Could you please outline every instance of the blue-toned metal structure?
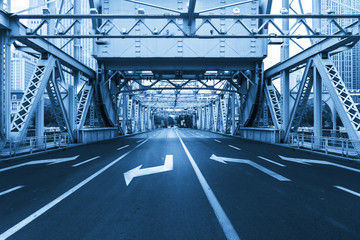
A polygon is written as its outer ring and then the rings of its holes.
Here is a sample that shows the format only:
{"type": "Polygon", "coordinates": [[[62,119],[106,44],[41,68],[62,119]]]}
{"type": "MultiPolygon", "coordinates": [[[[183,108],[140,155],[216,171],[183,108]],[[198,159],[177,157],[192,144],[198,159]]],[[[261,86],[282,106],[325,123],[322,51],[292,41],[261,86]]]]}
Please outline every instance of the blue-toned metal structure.
{"type": "Polygon", "coordinates": [[[332,55],[350,48],[359,41],[359,15],[335,15],[329,10],[327,15],[321,13],[320,0],[312,0],[312,14],[304,14],[301,1],[296,3],[283,0],[280,14],[271,14],[272,1],[259,0],[181,1],[149,0],[145,2],[134,0],[113,1],[109,0],[95,1],[73,0],[67,11],[63,0],[56,9],[51,3],[43,7],[42,14],[13,14],[2,10],[0,15],[2,71],[0,78],[2,86],[0,111],[2,148],[10,153],[21,146],[30,144],[26,133],[32,118],[36,115],[37,143],[41,145],[44,128],[42,121],[43,109],[41,102],[46,92],[55,111],[59,130],[71,142],[89,142],[113,137],[118,134],[129,134],[151,130],[154,126],[154,116],[158,114],[191,116],[194,128],[237,135],[248,138],[273,142],[288,142],[298,130],[309,96],[314,98],[314,119],[312,148],[321,148],[322,127],[321,104],[323,96],[328,96],[329,103],[340,117],[355,151],[360,151],[360,114],[331,59],[332,55]],[[11,45],[40,59],[13,121],[9,118],[9,53],[11,45]],[[281,44],[281,62],[265,70],[264,61],[268,56],[268,44],[281,44]],[[81,57],[82,39],[92,39],[91,51],[98,65],[94,68],[86,65],[81,57]],[[325,20],[339,31],[331,36],[321,32],[320,20],[325,20]],[[290,89],[292,72],[302,71],[302,77],[294,91],[290,89]],[[20,23],[22,19],[39,19],[38,24],[30,28],[20,23]],[[353,23],[346,27],[338,23],[341,18],[353,19],[353,23]],[[290,45],[303,49],[300,53],[290,56],[290,45]],[[304,47],[299,39],[310,39],[310,46],[304,47]],[[280,89],[272,83],[280,78],[280,89]],[[73,49],[68,53],[62,50],[71,45],[73,49]],[[61,46],[54,39],[62,39],[65,44],[61,46]],[[86,20],[90,27],[84,31],[86,20]],[[85,13],[81,6],[87,6],[85,13]],[[324,94],[323,85],[327,88],[324,94]]]}

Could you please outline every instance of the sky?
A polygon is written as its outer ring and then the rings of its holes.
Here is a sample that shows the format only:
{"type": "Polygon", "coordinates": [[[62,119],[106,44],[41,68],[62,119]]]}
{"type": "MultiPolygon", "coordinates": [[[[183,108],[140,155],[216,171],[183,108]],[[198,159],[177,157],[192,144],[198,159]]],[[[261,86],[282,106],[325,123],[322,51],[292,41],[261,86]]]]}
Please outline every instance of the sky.
{"type": "Polygon", "coordinates": [[[11,0],[11,12],[16,12],[20,11],[24,9],[27,9],[29,6],[29,0],[11,0]]]}

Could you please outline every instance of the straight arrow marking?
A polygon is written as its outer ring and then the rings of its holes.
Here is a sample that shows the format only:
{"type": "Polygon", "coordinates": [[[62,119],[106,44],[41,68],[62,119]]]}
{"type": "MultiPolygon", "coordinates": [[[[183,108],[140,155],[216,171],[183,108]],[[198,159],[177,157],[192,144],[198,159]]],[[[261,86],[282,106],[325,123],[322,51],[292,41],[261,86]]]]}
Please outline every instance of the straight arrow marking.
{"type": "Polygon", "coordinates": [[[164,165],[160,166],[142,169],[141,170],[142,165],[139,165],[139,166],[124,173],[124,176],[127,187],[129,185],[133,178],[141,176],[164,172],[173,170],[173,155],[166,155],[165,161],[164,165]]]}
{"type": "Polygon", "coordinates": [[[353,168],[338,164],[326,161],[320,160],[305,159],[295,158],[286,157],[279,155],[280,158],[286,161],[296,162],[298,163],[310,165],[311,164],[319,164],[333,166],[341,168],[359,173],[360,173],[360,169],[353,168]]]}
{"type": "Polygon", "coordinates": [[[23,166],[39,164],[48,164],[48,165],[60,163],[68,161],[71,161],[76,159],[81,155],[77,155],[77,156],[65,158],[54,159],[44,160],[37,160],[24,163],[20,164],[5,168],[1,169],[0,168],[0,172],[2,172],[13,169],[18,168],[23,166]]]}
{"type": "Polygon", "coordinates": [[[258,164],[246,159],[239,159],[233,158],[219,157],[213,154],[210,158],[211,159],[222,163],[231,162],[239,163],[248,164],[253,167],[276,179],[280,181],[291,181],[291,180],[280,175],[258,164]]]}

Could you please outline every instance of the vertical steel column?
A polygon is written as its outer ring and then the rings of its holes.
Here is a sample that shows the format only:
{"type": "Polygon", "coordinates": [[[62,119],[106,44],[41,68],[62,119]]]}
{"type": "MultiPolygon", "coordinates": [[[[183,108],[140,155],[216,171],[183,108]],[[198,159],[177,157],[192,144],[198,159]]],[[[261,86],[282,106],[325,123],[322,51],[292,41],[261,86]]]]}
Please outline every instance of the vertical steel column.
{"type": "MultiPolygon", "coordinates": [[[[76,118],[77,109],[77,105],[78,99],[77,100],[78,87],[80,80],[80,74],[82,74],[78,71],[74,71],[73,79],[74,78],[73,84],[73,88],[71,92],[71,96],[69,92],[69,97],[72,99],[68,102],[73,105],[70,108],[69,119],[70,117],[70,124],[72,127],[73,131],[77,131],[76,118]]],[[[74,41],[74,58],[79,61],[81,61],[80,50],[80,48],[81,42],[79,38],[76,38],[72,41],[74,41]]],[[[79,0],[73,0],[74,2],[73,9],[74,7],[74,14],[81,14],[81,1],[79,0]]],[[[81,31],[80,20],[79,20],[75,22],[74,29],[74,34],[76,35],[80,35],[81,31]]]]}
{"type": "MultiPolygon", "coordinates": [[[[282,98],[282,111],[283,115],[282,119],[283,121],[282,128],[285,129],[289,121],[290,103],[289,105],[290,97],[290,91],[289,76],[289,72],[290,71],[286,70],[282,72],[281,84],[282,92],[281,90],[282,98]]],[[[281,61],[284,61],[288,59],[290,54],[289,53],[289,40],[288,38],[284,38],[282,48],[281,61]]],[[[289,0],[282,0],[282,6],[281,13],[284,14],[289,14],[289,0]]],[[[288,34],[289,32],[289,19],[282,19],[282,26],[284,34],[288,34]]]]}
{"type": "Polygon", "coordinates": [[[232,93],[231,96],[231,122],[232,120],[231,133],[229,134],[234,134],[235,132],[235,93],[232,93]]]}
{"type": "Polygon", "coordinates": [[[11,81],[10,77],[11,51],[11,44],[12,44],[8,35],[8,34],[7,30],[4,35],[5,39],[4,43],[5,43],[5,94],[5,107],[4,111],[5,115],[5,133],[8,140],[9,138],[10,133],[11,117],[10,118],[11,111],[10,107],[11,99],[11,81]]]}
{"type": "Polygon", "coordinates": [[[10,99],[7,99],[7,92],[10,92],[10,90],[7,86],[7,82],[11,82],[10,81],[6,81],[6,76],[5,76],[8,69],[6,69],[6,57],[7,57],[5,53],[6,51],[6,31],[1,29],[0,34],[0,128],[1,126],[0,132],[1,136],[7,139],[9,139],[9,135],[7,133],[7,129],[11,127],[6,125],[6,117],[7,117],[5,113],[6,109],[6,106],[10,104],[10,99]]]}
{"type": "MultiPolygon", "coordinates": [[[[314,98],[314,124],[313,128],[314,134],[315,146],[321,147],[320,145],[321,143],[320,138],[322,135],[322,82],[321,77],[316,68],[315,67],[313,72],[314,76],[313,84],[314,98]]],[[[321,12],[321,0],[312,0],[312,8],[313,14],[320,14],[321,12]]],[[[312,20],[313,28],[316,31],[320,31],[321,25],[320,19],[314,19],[312,20]]],[[[318,40],[319,39],[315,40],[317,42],[318,40]]]]}
{"type": "Polygon", "coordinates": [[[337,124],[336,120],[337,118],[337,114],[335,106],[335,103],[332,103],[331,105],[332,121],[332,132],[331,137],[336,137],[337,124]]]}
{"type": "Polygon", "coordinates": [[[322,135],[322,84],[321,77],[319,74],[316,68],[315,68],[313,72],[314,76],[314,82],[313,86],[314,96],[314,124],[313,128],[315,141],[315,146],[319,146],[320,144],[320,138],[322,135]]]}

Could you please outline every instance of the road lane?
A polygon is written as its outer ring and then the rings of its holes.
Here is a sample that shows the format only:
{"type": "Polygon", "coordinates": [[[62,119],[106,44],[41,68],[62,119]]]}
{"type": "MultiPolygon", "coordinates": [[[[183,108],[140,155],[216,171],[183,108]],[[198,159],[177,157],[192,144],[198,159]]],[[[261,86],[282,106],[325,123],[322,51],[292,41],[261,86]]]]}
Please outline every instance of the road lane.
{"type": "Polygon", "coordinates": [[[226,239],[214,213],[209,204],[178,140],[174,131],[168,130],[160,133],[157,137],[150,139],[135,151],[97,177],[18,232],[14,235],[14,239],[141,239],[226,239]],[[146,168],[160,165],[164,163],[164,159],[167,154],[172,154],[174,158],[174,171],[139,177],[132,180],[130,185],[126,186],[123,173],[141,164],[146,168]]]}
{"type": "MultiPolygon", "coordinates": [[[[150,139],[130,154],[19,231],[10,239],[225,239],[226,237],[186,155],[173,129],[163,129],[149,133],[36,156],[11,162],[0,162],[0,168],[12,166],[28,161],[70,157],[80,155],[76,160],[52,165],[36,165],[23,167],[0,173],[0,191],[10,189],[16,186],[25,186],[19,190],[0,196],[0,234],[15,224],[58,197],[120,156],[148,138],[150,139]],[[173,170],[150,175],[135,177],[127,187],[123,173],[141,165],[143,169],[164,165],[165,155],[173,155],[173,170]],[[100,158],[75,167],[71,167],[97,156],[100,158]],[[130,146],[117,150],[126,145],[130,146]]],[[[187,129],[177,129],[179,134],[223,209],[241,239],[355,239],[359,236],[360,198],[352,193],[360,193],[360,174],[349,170],[327,165],[306,165],[282,160],[278,155],[308,159],[328,161],[350,167],[360,169],[359,165],[281,147],[253,142],[206,132],[187,129]],[[232,162],[225,164],[210,159],[212,154],[225,158],[246,159],[260,166],[291,180],[286,182],[279,181],[251,165],[232,162]],[[241,150],[229,147],[229,145],[235,146],[241,150]]]]}
{"type": "MultiPolygon", "coordinates": [[[[181,130],[185,144],[189,146],[189,150],[196,160],[198,165],[224,208],[235,228],[241,235],[242,239],[306,239],[313,238],[330,239],[355,239],[359,233],[359,224],[360,210],[359,201],[353,196],[346,196],[333,186],[335,182],[347,182],[347,186],[352,185],[354,190],[359,189],[360,176],[348,171],[328,166],[307,166],[299,164],[284,162],[276,154],[294,155],[309,158],[328,158],[280,147],[232,138],[216,136],[223,143],[221,144],[207,138],[186,138],[187,132],[192,130],[181,130]],[[292,182],[275,182],[266,175],[244,164],[232,163],[222,164],[208,159],[213,155],[233,158],[248,159],[290,179],[292,182]],[[286,167],[282,167],[258,158],[259,154],[270,159],[286,165],[286,167]],[[228,144],[240,147],[242,151],[229,148],[228,144]]],[[[215,137],[210,132],[208,136],[215,137]]]]}

